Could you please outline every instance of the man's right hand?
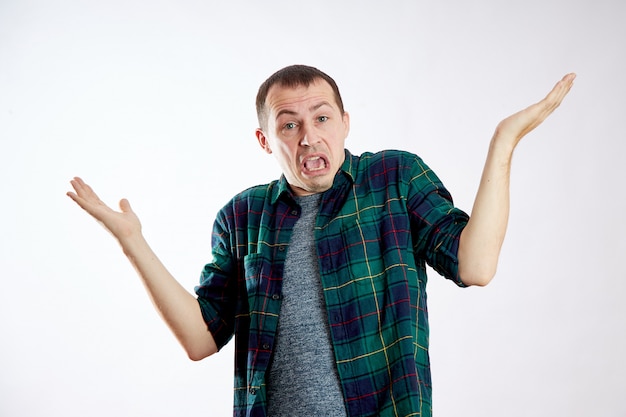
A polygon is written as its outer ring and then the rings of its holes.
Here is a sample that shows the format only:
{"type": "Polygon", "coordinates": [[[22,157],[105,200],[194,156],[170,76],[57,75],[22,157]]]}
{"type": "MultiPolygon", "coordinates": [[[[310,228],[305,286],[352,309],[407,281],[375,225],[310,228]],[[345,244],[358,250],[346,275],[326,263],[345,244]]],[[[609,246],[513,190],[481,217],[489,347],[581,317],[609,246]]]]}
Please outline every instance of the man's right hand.
{"type": "Polygon", "coordinates": [[[141,223],[125,198],[120,201],[120,212],[116,211],[104,204],[92,189],[81,179],[77,177],[70,182],[75,191],[66,194],[117,238],[124,252],[138,273],[155,307],[177,338],[191,359],[199,360],[216,352],[217,346],[203,319],[199,305],[195,297],[184,289],[167,270],[154,253],[141,234],[141,223]]]}
{"type": "Polygon", "coordinates": [[[83,209],[93,217],[120,241],[133,235],[141,233],[141,224],[138,217],[133,211],[128,200],[124,199],[120,200],[119,205],[121,211],[116,211],[112,209],[103,202],[100,199],[90,186],[84,182],[81,178],[76,177],[70,182],[75,191],[66,193],[83,209]]]}

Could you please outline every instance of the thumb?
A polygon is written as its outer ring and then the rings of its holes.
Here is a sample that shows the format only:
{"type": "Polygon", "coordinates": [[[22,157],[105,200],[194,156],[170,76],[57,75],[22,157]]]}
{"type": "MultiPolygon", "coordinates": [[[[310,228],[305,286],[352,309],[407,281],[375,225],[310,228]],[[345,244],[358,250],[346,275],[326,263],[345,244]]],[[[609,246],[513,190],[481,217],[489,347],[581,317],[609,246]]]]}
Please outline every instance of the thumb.
{"type": "Polygon", "coordinates": [[[128,200],[124,198],[125,199],[121,199],[119,203],[119,206],[122,212],[126,213],[128,212],[132,212],[132,209],[128,200]]]}

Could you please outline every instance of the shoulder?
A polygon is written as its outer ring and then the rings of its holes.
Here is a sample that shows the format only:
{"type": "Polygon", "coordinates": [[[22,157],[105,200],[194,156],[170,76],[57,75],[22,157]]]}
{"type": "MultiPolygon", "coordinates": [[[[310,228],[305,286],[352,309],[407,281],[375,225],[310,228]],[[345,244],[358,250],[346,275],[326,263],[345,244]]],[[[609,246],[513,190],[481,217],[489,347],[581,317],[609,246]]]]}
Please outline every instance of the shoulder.
{"type": "Polygon", "coordinates": [[[352,172],[354,180],[357,184],[365,185],[372,190],[390,189],[391,188],[398,189],[400,194],[406,195],[418,192],[427,192],[444,188],[437,176],[423,160],[420,156],[410,152],[399,150],[391,149],[373,153],[367,152],[353,158],[352,164],[354,168],[352,172]]]}
{"type": "Polygon", "coordinates": [[[367,168],[374,166],[379,166],[380,164],[391,165],[412,165],[417,161],[421,161],[421,158],[417,155],[413,153],[401,150],[389,149],[373,153],[371,152],[366,152],[356,157],[358,160],[360,166],[367,168]]]}
{"type": "Polygon", "coordinates": [[[365,175],[369,177],[373,176],[388,176],[407,175],[416,170],[428,169],[420,157],[413,153],[401,150],[390,149],[373,153],[371,152],[366,152],[358,156],[353,156],[354,160],[353,164],[356,168],[355,176],[357,177],[365,175]]]}
{"type": "Polygon", "coordinates": [[[253,186],[242,191],[233,196],[220,210],[220,214],[243,213],[252,211],[263,210],[263,207],[270,201],[277,192],[278,186],[278,180],[265,184],[253,186]]]}
{"type": "Polygon", "coordinates": [[[256,185],[248,188],[238,193],[233,197],[231,201],[255,201],[266,198],[271,197],[272,193],[278,186],[278,180],[266,184],[256,185]]]}

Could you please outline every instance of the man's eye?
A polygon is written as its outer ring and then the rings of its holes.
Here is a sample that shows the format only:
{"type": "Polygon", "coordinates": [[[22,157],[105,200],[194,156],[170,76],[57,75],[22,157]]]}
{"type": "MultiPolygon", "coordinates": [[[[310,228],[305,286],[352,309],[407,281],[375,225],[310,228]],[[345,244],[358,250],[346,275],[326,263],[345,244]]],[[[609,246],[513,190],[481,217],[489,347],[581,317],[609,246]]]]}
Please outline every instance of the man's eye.
{"type": "Polygon", "coordinates": [[[284,127],[286,128],[284,129],[292,129],[296,127],[296,124],[294,123],[286,123],[284,127]]]}
{"type": "Polygon", "coordinates": [[[319,122],[324,122],[328,120],[328,117],[326,116],[319,116],[318,119],[319,122]]]}

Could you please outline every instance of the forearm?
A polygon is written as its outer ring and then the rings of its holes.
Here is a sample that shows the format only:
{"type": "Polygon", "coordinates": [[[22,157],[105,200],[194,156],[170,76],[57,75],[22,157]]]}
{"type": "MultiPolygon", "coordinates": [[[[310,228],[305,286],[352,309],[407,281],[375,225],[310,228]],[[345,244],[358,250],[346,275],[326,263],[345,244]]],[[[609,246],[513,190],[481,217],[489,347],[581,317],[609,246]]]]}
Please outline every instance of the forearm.
{"type": "Polygon", "coordinates": [[[513,151],[521,139],[545,120],[560,104],[569,91],[576,75],[572,73],[563,77],[544,99],[510,116],[499,123],[494,134],[472,212],[471,218],[461,236],[459,248],[459,273],[463,282],[469,285],[485,285],[491,280],[495,273],[501,248],[507,228],[509,209],[509,191],[511,160],[513,151]]]}
{"type": "Polygon", "coordinates": [[[511,161],[514,147],[514,141],[497,135],[492,139],[469,222],[461,234],[458,257],[459,261],[459,274],[463,282],[468,285],[485,285],[491,281],[496,271],[500,252],[504,239],[508,222],[510,204],[509,199],[511,161]]]}
{"type": "Polygon", "coordinates": [[[208,330],[201,313],[199,305],[195,297],[180,285],[164,266],[152,250],[141,234],[137,234],[119,240],[123,250],[140,277],[156,309],[184,348],[191,359],[199,360],[216,352],[217,348],[212,335],[208,330]]]}
{"type": "Polygon", "coordinates": [[[187,352],[191,359],[199,360],[213,353],[217,350],[215,343],[203,319],[199,305],[194,296],[185,290],[170,274],[151,249],[143,237],[141,231],[141,223],[126,199],[119,200],[120,212],[114,211],[101,201],[92,188],[78,177],[70,181],[75,191],[66,194],[109,231],[117,239],[126,255],[140,276],[156,308],[187,352]]]}

